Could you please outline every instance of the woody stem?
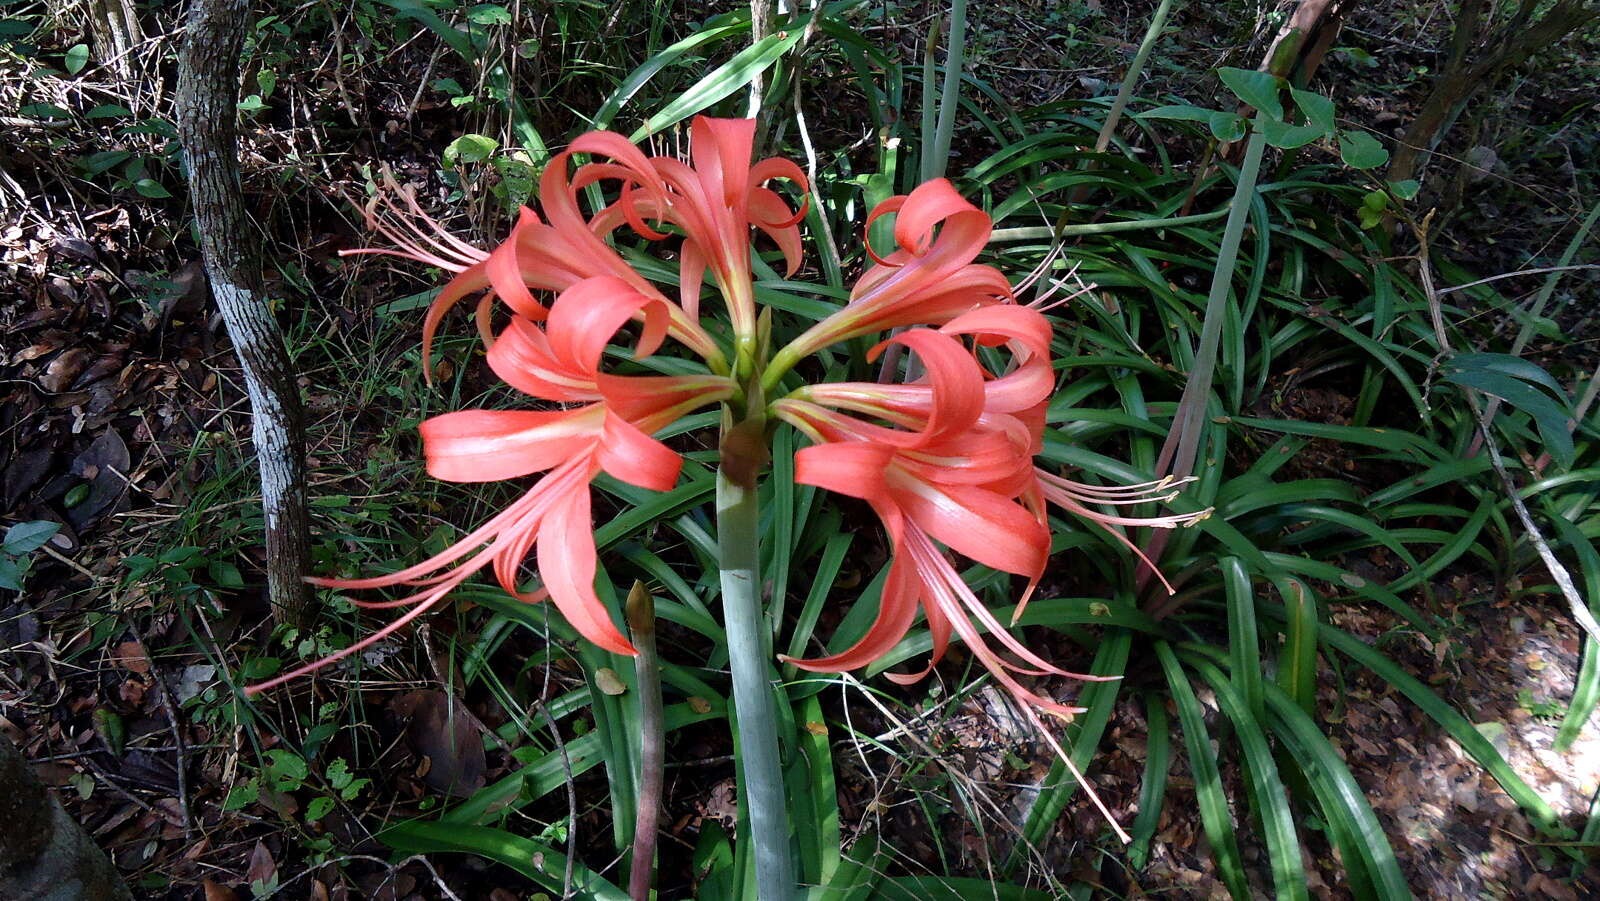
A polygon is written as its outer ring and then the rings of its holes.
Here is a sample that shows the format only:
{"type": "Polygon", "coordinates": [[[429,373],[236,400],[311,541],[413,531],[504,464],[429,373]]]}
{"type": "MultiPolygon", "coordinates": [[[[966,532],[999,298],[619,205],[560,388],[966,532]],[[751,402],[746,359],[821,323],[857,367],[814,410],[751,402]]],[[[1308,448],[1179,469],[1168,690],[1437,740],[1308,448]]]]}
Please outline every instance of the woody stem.
{"type": "Polygon", "coordinates": [[[733,685],[739,792],[749,814],[759,901],[792,901],[795,895],[795,881],[789,839],[789,828],[775,714],[772,657],[761,601],[759,570],[759,501],[754,479],[733,477],[727,467],[719,469],[716,487],[717,524],[723,608],[733,685]]]}

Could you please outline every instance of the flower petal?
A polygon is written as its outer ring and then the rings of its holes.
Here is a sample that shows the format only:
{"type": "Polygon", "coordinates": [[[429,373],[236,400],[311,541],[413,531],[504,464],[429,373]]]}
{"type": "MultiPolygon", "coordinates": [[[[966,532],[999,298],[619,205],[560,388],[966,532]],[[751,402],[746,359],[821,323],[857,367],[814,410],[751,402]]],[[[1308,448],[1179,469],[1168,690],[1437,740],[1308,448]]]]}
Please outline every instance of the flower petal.
{"type": "Polygon", "coordinates": [[[458,482],[484,482],[512,478],[551,468],[593,448],[604,423],[604,409],[597,405],[566,411],[505,411],[471,410],[448,413],[424,421],[419,428],[423,438],[428,472],[436,478],[458,482]]]}
{"type": "Polygon", "coordinates": [[[585,483],[553,507],[540,526],[537,545],[538,569],[551,599],[572,626],[588,640],[605,650],[624,655],[633,655],[637,652],[616,627],[594,590],[596,560],[589,486],[585,483]]]}

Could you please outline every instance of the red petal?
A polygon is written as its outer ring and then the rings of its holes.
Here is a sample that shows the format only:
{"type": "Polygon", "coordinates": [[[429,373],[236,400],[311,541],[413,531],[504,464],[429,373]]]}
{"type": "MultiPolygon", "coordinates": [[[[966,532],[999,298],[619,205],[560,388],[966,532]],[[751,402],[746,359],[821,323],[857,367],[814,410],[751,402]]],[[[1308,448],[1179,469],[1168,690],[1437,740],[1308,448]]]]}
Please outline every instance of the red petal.
{"type": "Polygon", "coordinates": [[[795,454],[795,479],[798,483],[821,487],[847,496],[870,500],[884,497],[886,490],[883,472],[893,458],[893,449],[883,445],[860,442],[836,442],[803,448],[795,454]]]}
{"type": "Polygon", "coordinates": [[[659,347],[668,327],[668,305],[666,301],[640,293],[622,279],[609,276],[597,276],[580,282],[561,294],[552,306],[546,331],[553,354],[575,373],[593,374],[598,372],[600,360],[606,346],[618,330],[637,313],[643,312],[645,320],[635,357],[647,357],[659,347]]]}
{"type": "Polygon", "coordinates": [[[885,655],[903,638],[914,621],[918,608],[919,586],[906,557],[897,549],[883,588],[877,616],[865,635],[847,650],[833,655],[809,659],[781,658],[801,669],[814,672],[841,672],[861,667],[885,655]]]}
{"type": "Polygon", "coordinates": [[[995,569],[1031,577],[1043,571],[1049,550],[1049,534],[1029,512],[1008,497],[980,488],[956,485],[934,485],[890,471],[889,479],[895,500],[910,521],[956,552],[995,569]]]}
{"type": "Polygon", "coordinates": [[[613,653],[633,655],[636,651],[612,622],[608,612],[595,593],[596,551],[593,539],[589,487],[585,484],[552,508],[541,524],[538,535],[537,552],[539,572],[551,599],[573,627],[592,643],[613,653]]]}
{"type": "Polygon", "coordinates": [[[470,410],[449,413],[426,420],[420,426],[429,473],[438,479],[460,482],[484,482],[514,478],[553,467],[595,447],[603,422],[603,409],[597,405],[570,411],[504,411],[470,410]]]}
{"type": "Polygon", "coordinates": [[[926,424],[910,446],[921,445],[970,428],[983,412],[984,386],[981,370],[971,353],[957,340],[928,329],[912,329],[877,345],[868,355],[873,360],[887,343],[899,343],[915,351],[923,363],[932,389],[926,424]]]}
{"type": "Polygon", "coordinates": [[[677,453],[616,415],[608,413],[597,459],[606,472],[623,481],[645,488],[658,491],[669,491],[676,483],[682,461],[677,453]]]}

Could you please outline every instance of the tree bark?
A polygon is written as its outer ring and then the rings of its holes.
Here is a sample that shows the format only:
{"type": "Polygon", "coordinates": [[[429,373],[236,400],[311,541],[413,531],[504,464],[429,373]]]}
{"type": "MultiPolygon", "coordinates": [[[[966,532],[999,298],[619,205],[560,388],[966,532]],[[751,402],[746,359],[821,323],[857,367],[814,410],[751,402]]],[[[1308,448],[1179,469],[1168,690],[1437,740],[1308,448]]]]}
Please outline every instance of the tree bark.
{"type": "Polygon", "coordinates": [[[176,110],[202,252],[211,288],[240,362],[252,409],[252,436],[259,463],[265,527],[267,589],[275,616],[282,622],[303,626],[309,614],[311,595],[303,579],[309,572],[308,521],[305,493],[305,443],[302,405],[284,340],[266,300],[240,188],[236,128],[240,54],[248,13],[248,0],[194,0],[189,9],[187,35],[180,56],[176,110]]]}
{"type": "Polygon", "coordinates": [[[1303,0],[1269,47],[1260,69],[1285,78],[1300,87],[1308,85],[1339,32],[1345,17],[1359,4],[1359,0],[1303,0]]]}
{"type": "Polygon", "coordinates": [[[1525,62],[1536,52],[1555,43],[1600,16],[1600,5],[1593,0],[1559,0],[1536,20],[1532,19],[1538,5],[1532,0],[1523,0],[1508,22],[1479,43],[1475,34],[1483,11],[1481,2],[1465,3],[1451,39],[1447,64],[1434,81],[1432,90],[1399,142],[1386,177],[1390,182],[1411,179],[1420,170],[1423,158],[1436,148],[1459,106],[1466,103],[1502,71],[1525,62]]]}
{"type": "Polygon", "coordinates": [[[115,867],[82,827],[73,820],[46,789],[12,740],[0,733],[0,901],[131,901],[131,896],[115,867]]]}

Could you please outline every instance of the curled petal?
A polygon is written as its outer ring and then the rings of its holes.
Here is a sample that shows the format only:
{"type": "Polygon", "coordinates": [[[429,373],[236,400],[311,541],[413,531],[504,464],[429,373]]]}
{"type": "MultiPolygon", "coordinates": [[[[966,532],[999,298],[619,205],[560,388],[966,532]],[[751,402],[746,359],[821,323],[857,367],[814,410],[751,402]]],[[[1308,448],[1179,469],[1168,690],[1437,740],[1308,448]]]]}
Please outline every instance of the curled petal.
{"type": "Polygon", "coordinates": [[[992,568],[1033,578],[1042,572],[1048,555],[1050,540],[1048,531],[1021,506],[1008,497],[980,488],[962,485],[936,485],[904,475],[902,470],[891,469],[888,474],[894,498],[909,520],[953,550],[992,568]]]}
{"type": "Polygon", "coordinates": [[[550,598],[573,627],[588,640],[607,651],[630,656],[637,652],[612,622],[608,612],[595,593],[596,551],[594,543],[589,490],[586,485],[583,490],[572,493],[556,504],[539,526],[537,552],[539,571],[550,598]]]}
{"type": "Polygon", "coordinates": [[[580,455],[592,447],[604,423],[604,408],[596,405],[569,411],[506,411],[468,410],[444,414],[424,421],[420,426],[429,473],[439,479],[458,482],[481,482],[503,480],[549,469],[580,455]]]}
{"type": "Polygon", "coordinates": [[[668,326],[668,303],[660,298],[642,294],[620,278],[600,276],[582,281],[562,293],[552,306],[546,333],[555,356],[574,371],[592,375],[598,372],[601,357],[607,344],[619,329],[636,314],[643,313],[644,325],[635,354],[636,358],[647,358],[660,346],[668,326]]]}
{"type": "Polygon", "coordinates": [[[884,347],[891,343],[904,345],[917,353],[925,368],[931,395],[924,427],[917,435],[908,438],[906,446],[921,446],[970,428],[982,413],[984,405],[984,386],[981,371],[972,355],[957,340],[928,329],[911,329],[873,347],[868,358],[874,360],[884,347]]]}
{"type": "Polygon", "coordinates": [[[918,256],[927,252],[934,242],[933,233],[935,226],[943,223],[947,230],[957,229],[962,234],[958,241],[974,243],[980,248],[987,243],[992,227],[990,217],[961,197],[948,180],[941,178],[924,182],[910,193],[899,210],[895,224],[896,240],[901,249],[918,256]]]}
{"type": "Polygon", "coordinates": [[[918,585],[907,559],[897,551],[883,586],[877,616],[863,637],[849,648],[842,652],[817,658],[799,659],[781,655],[780,659],[809,672],[843,672],[864,666],[885,655],[905,637],[915,619],[918,607],[918,585]]]}
{"type": "Polygon", "coordinates": [[[893,458],[894,452],[891,447],[864,442],[836,442],[803,448],[795,454],[795,480],[801,484],[813,485],[845,495],[871,501],[886,495],[884,471],[893,458]]]}
{"type": "Polygon", "coordinates": [[[597,460],[605,471],[623,481],[645,488],[658,491],[669,491],[676,483],[681,465],[681,458],[677,453],[618,416],[608,413],[605,420],[603,438],[598,450],[597,460]]]}
{"type": "Polygon", "coordinates": [[[556,355],[545,330],[524,319],[514,318],[493,343],[487,354],[488,363],[497,376],[516,389],[536,398],[560,402],[586,402],[600,399],[594,376],[586,371],[566,366],[556,355]]]}

